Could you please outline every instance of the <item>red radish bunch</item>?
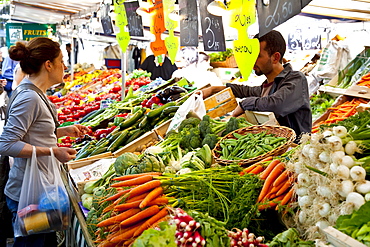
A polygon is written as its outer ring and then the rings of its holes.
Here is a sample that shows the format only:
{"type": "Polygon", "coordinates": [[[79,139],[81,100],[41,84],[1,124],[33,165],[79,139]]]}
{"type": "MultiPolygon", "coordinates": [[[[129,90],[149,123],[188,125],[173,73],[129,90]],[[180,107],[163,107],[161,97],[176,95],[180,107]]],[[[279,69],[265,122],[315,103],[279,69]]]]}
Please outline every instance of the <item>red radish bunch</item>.
{"type": "Polygon", "coordinates": [[[268,247],[268,245],[262,243],[264,239],[263,237],[257,237],[246,228],[244,228],[242,232],[240,229],[233,229],[237,231],[229,231],[228,235],[230,239],[230,246],[233,247],[268,247]]]}
{"type": "Polygon", "coordinates": [[[186,212],[179,208],[175,209],[175,214],[173,218],[174,222],[177,226],[176,235],[175,234],[177,246],[182,247],[200,247],[205,246],[206,241],[205,240],[200,234],[198,230],[200,226],[200,223],[195,221],[192,217],[187,214],[186,212]]]}

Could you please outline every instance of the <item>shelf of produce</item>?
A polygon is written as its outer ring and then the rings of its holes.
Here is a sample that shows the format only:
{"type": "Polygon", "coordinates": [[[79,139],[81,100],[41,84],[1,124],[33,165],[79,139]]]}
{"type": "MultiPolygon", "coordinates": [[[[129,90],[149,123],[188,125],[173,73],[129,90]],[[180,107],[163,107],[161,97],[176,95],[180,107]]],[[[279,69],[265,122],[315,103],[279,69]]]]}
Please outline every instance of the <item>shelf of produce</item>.
{"type": "Polygon", "coordinates": [[[320,229],[322,233],[326,236],[328,242],[332,244],[337,247],[355,247],[353,246],[360,247],[365,247],[367,246],[358,241],[354,239],[340,231],[330,226],[324,229],[320,229]]]}

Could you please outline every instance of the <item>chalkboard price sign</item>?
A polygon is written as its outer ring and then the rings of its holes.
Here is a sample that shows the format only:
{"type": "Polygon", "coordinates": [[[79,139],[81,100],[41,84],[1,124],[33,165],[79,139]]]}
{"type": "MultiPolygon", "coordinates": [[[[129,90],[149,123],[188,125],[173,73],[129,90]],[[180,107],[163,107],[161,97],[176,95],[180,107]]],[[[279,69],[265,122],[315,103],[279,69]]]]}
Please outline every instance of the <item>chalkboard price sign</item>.
{"type": "Polygon", "coordinates": [[[207,10],[207,5],[213,0],[202,0],[199,4],[201,19],[202,34],[204,47],[204,51],[226,51],[225,39],[224,34],[223,25],[221,16],[217,16],[210,14],[207,10]]]}
{"type": "Polygon", "coordinates": [[[198,32],[199,34],[198,25],[198,14],[197,1],[195,0],[179,0],[179,15],[181,16],[180,25],[180,46],[193,46],[197,47],[198,45],[198,32]]]}
{"type": "Polygon", "coordinates": [[[135,1],[131,2],[124,2],[124,4],[126,12],[128,24],[128,29],[130,36],[136,36],[143,37],[144,35],[142,22],[142,18],[141,16],[136,14],[136,9],[139,8],[139,3],[138,1],[135,1]]]}
{"type": "Polygon", "coordinates": [[[302,9],[312,1],[313,0],[301,0],[301,7],[302,9]]]}
{"type": "Polygon", "coordinates": [[[300,13],[301,11],[301,1],[293,0],[257,0],[257,6],[259,29],[259,35],[261,36],[267,33],[277,26],[283,23],[292,17],[300,13]]]}

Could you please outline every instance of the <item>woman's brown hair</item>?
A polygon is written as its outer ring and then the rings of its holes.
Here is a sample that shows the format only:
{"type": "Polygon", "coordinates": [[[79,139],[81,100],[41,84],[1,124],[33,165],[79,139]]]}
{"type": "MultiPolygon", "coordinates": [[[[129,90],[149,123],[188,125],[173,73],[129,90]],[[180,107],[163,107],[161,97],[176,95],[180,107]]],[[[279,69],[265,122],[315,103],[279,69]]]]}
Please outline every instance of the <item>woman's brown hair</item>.
{"type": "Polygon", "coordinates": [[[37,74],[41,69],[43,63],[49,60],[52,62],[58,57],[61,51],[59,43],[55,42],[48,38],[44,37],[38,37],[26,42],[17,41],[15,45],[11,46],[9,50],[9,54],[10,58],[16,61],[20,61],[20,66],[23,72],[27,74],[37,74]]]}

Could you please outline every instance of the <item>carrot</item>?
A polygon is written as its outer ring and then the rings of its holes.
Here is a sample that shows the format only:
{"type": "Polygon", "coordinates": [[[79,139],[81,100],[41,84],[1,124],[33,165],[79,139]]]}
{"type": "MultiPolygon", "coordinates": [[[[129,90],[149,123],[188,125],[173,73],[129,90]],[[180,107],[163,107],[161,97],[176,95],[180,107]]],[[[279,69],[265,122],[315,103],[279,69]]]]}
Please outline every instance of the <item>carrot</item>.
{"type": "Polygon", "coordinates": [[[140,209],[141,207],[141,209],[147,206],[148,203],[156,198],[162,194],[163,194],[163,188],[160,186],[156,188],[151,191],[142,201],[139,206],[140,209]]]}
{"type": "Polygon", "coordinates": [[[120,191],[113,195],[101,201],[100,203],[107,201],[112,201],[117,199],[127,193],[131,191],[132,188],[128,188],[130,189],[120,191]]]}
{"type": "Polygon", "coordinates": [[[287,182],[288,182],[288,178],[287,180],[283,182],[276,186],[273,186],[269,193],[277,193],[283,185],[287,182]]]}
{"type": "Polygon", "coordinates": [[[132,238],[127,240],[123,243],[123,246],[131,246],[131,244],[137,239],[132,238]]]}
{"type": "Polygon", "coordinates": [[[122,204],[115,206],[114,209],[116,211],[122,211],[127,210],[131,208],[139,208],[139,206],[143,199],[142,199],[135,201],[122,204]]]}
{"type": "Polygon", "coordinates": [[[291,199],[293,195],[294,190],[292,187],[285,195],[283,199],[281,200],[280,205],[286,205],[291,199]]]}
{"type": "Polygon", "coordinates": [[[108,205],[108,206],[104,208],[102,212],[105,213],[110,211],[115,207],[113,206],[115,205],[112,204],[108,205]]]}
{"type": "Polygon", "coordinates": [[[121,226],[126,226],[131,225],[146,218],[150,217],[158,213],[160,210],[158,206],[159,205],[154,205],[150,207],[145,209],[128,218],[127,218],[120,223],[121,226]]]}
{"type": "Polygon", "coordinates": [[[264,169],[265,168],[261,165],[257,165],[254,169],[249,172],[249,174],[253,174],[256,175],[261,173],[264,169]]]}
{"type": "Polygon", "coordinates": [[[277,191],[276,195],[278,195],[278,196],[284,193],[292,186],[292,182],[288,180],[287,182],[283,183],[283,186],[277,191]]]}
{"type": "Polygon", "coordinates": [[[254,169],[258,164],[256,163],[254,164],[253,164],[250,166],[244,169],[242,172],[247,173],[248,173],[254,169]]]}
{"type": "Polygon", "coordinates": [[[282,196],[276,197],[267,202],[263,204],[258,205],[258,210],[262,210],[276,206],[284,197],[284,195],[282,196]]]}
{"type": "Polygon", "coordinates": [[[168,204],[168,200],[169,201],[167,197],[161,196],[162,197],[158,197],[153,200],[147,204],[147,206],[158,205],[164,205],[168,204]]]}
{"type": "Polygon", "coordinates": [[[288,170],[284,170],[276,179],[273,183],[273,185],[274,187],[279,185],[279,184],[283,182],[287,179],[288,179],[289,175],[289,171],[288,170]]]}
{"type": "Polygon", "coordinates": [[[148,173],[133,174],[120,176],[120,177],[113,178],[113,180],[118,181],[123,181],[128,180],[139,177],[147,175],[158,176],[162,175],[162,173],[160,172],[146,172],[148,173]]]}
{"type": "Polygon", "coordinates": [[[108,218],[109,219],[104,220],[97,224],[98,227],[102,227],[111,225],[117,223],[118,223],[129,218],[134,215],[140,212],[141,210],[137,208],[132,208],[116,216],[108,218]]]}
{"type": "Polygon", "coordinates": [[[118,243],[122,241],[130,239],[138,228],[141,226],[142,222],[136,224],[134,224],[136,225],[128,230],[121,232],[123,233],[119,235],[112,238],[110,241],[114,243],[118,243]]]}
{"type": "Polygon", "coordinates": [[[260,178],[262,179],[266,179],[269,174],[274,168],[274,167],[280,163],[280,160],[276,159],[272,161],[271,161],[269,165],[266,168],[263,173],[260,174],[260,178]]]}
{"type": "Polygon", "coordinates": [[[149,228],[152,224],[165,217],[168,215],[168,210],[165,206],[164,208],[160,210],[157,214],[154,215],[143,223],[135,232],[133,236],[134,237],[139,236],[144,231],[149,228]]]}
{"type": "Polygon", "coordinates": [[[132,197],[143,193],[144,192],[145,192],[160,186],[161,185],[161,181],[157,180],[151,180],[153,181],[149,181],[134,188],[129,192],[130,197],[132,197]]]}
{"type": "Polygon", "coordinates": [[[280,174],[285,168],[283,162],[280,162],[280,163],[276,165],[268,175],[264,183],[259,196],[258,198],[258,202],[259,202],[265,197],[274,181],[280,174]]]}
{"type": "Polygon", "coordinates": [[[129,186],[140,185],[152,180],[153,178],[153,176],[151,175],[145,175],[147,176],[143,176],[135,178],[128,180],[118,182],[111,185],[111,187],[125,187],[129,186]]]}
{"type": "Polygon", "coordinates": [[[145,199],[144,198],[151,192],[145,192],[147,193],[140,194],[136,196],[132,197],[130,197],[129,195],[128,200],[125,201],[125,203],[135,202],[134,201],[145,199]]]}
{"type": "Polygon", "coordinates": [[[105,241],[100,242],[98,246],[97,244],[97,247],[115,247],[116,245],[116,243],[111,242],[107,240],[103,240],[105,241]]]}

